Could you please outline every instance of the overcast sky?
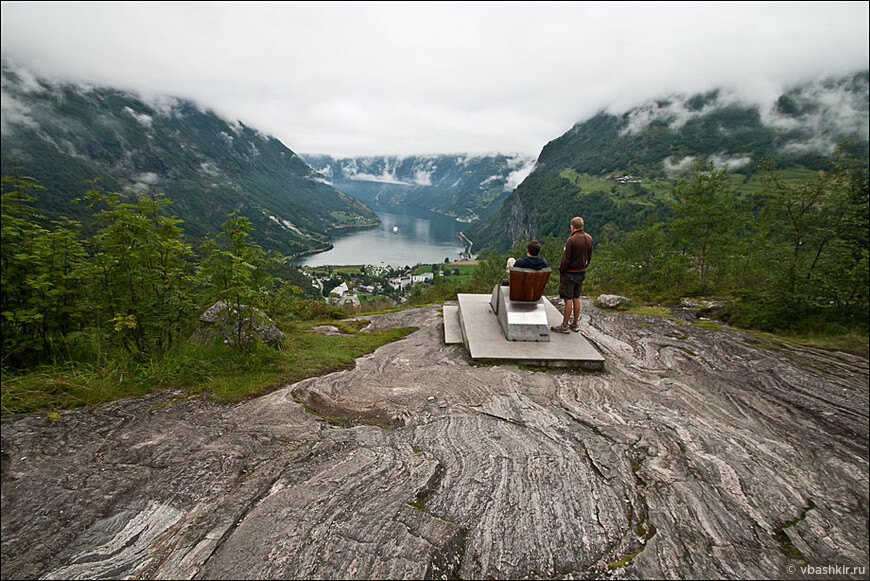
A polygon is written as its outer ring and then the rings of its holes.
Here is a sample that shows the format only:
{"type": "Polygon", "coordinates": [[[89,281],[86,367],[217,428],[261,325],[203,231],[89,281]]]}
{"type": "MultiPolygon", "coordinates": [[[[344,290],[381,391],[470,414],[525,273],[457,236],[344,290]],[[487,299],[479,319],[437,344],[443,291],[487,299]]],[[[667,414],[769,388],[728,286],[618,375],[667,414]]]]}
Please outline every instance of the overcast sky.
{"type": "Polygon", "coordinates": [[[794,82],[868,69],[868,2],[431,2],[276,2],[272,3],[142,2],[14,2],[2,1],[2,57],[48,77],[192,99],[230,120],[237,120],[278,138],[296,153],[326,153],[336,156],[442,153],[521,153],[536,156],[545,144],[603,108],[619,113],[647,99],[725,86],[752,100],[766,103],[794,82]]]}

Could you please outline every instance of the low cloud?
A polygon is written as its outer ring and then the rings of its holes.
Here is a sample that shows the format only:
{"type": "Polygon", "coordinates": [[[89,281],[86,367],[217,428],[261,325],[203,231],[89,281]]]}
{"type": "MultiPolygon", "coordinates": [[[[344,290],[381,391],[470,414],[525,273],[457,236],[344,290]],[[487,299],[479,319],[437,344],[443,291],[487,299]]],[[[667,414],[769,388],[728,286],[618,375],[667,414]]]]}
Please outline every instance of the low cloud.
{"type": "Polygon", "coordinates": [[[396,174],[396,170],[398,163],[396,158],[385,158],[384,163],[384,168],[380,174],[375,174],[363,171],[359,168],[356,160],[352,159],[348,160],[341,168],[345,178],[350,180],[367,181],[390,184],[403,185],[409,186],[413,183],[400,180],[396,174]]]}
{"type": "MultiPolygon", "coordinates": [[[[177,114],[172,98],[190,99],[225,119],[236,120],[276,137],[293,150],[343,157],[396,154],[517,152],[536,157],[545,144],[602,110],[622,113],[653,98],[675,94],[692,95],[720,87],[744,101],[769,104],[795,82],[868,68],[868,3],[746,3],[724,6],[719,3],[502,3],[494,11],[490,3],[73,3],[3,2],[2,7],[2,55],[46,78],[111,87],[141,93],[155,114],[177,114]],[[40,34],[33,34],[32,22],[40,22],[40,34]]],[[[678,126],[696,113],[676,102],[665,111],[637,113],[631,120],[635,131],[659,113],[667,113],[678,126]]],[[[848,117],[822,123],[849,124],[848,117]]],[[[27,83],[38,91],[33,77],[27,83]]]]}
{"type": "Polygon", "coordinates": [[[418,185],[423,186],[432,186],[431,176],[437,168],[433,167],[430,169],[419,169],[415,170],[414,175],[413,182],[418,185]]]}
{"type": "Polygon", "coordinates": [[[153,120],[151,116],[143,113],[138,113],[129,107],[125,107],[124,111],[131,115],[134,119],[142,125],[142,126],[150,129],[152,125],[153,120]]]}
{"type": "Polygon", "coordinates": [[[627,124],[621,131],[621,135],[637,134],[643,131],[651,124],[656,121],[664,122],[673,130],[678,130],[694,119],[705,116],[714,110],[732,104],[740,104],[739,100],[735,94],[731,93],[722,95],[720,90],[706,94],[700,94],[693,98],[685,95],[666,95],[658,97],[629,111],[626,116],[627,124]]]}
{"type": "Polygon", "coordinates": [[[536,159],[523,156],[515,156],[508,161],[509,167],[515,167],[514,171],[508,174],[505,185],[505,191],[512,191],[533,171],[536,165],[536,159]]]}
{"type": "Polygon", "coordinates": [[[27,106],[16,99],[4,91],[0,93],[0,128],[3,134],[10,134],[15,131],[15,126],[23,126],[31,128],[37,128],[38,124],[31,116],[31,111],[27,106]]]}
{"type": "Polygon", "coordinates": [[[150,189],[150,187],[156,185],[160,180],[159,176],[153,172],[144,172],[133,176],[134,183],[126,188],[128,190],[138,194],[144,193],[150,189]]]}
{"type": "Polygon", "coordinates": [[[716,169],[721,169],[727,167],[729,171],[735,171],[752,163],[752,158],[749,154],[739,155],[731,155],[723,153],[715,154],[710,159],[716,169]]]}
{"type": "Polygon", "coordinates": [[[671,157],[664,159],[664,168],[666,172],[673,173],[684,172],[691,168],[696,162],[694,156],[688,156],[681,159],[675,159],[671,157]]]}
{"type": "Polygon", "coordinates": [[[834,150],[837,143],[847,139],[867,141],[870,136],[870,116],[867,99],[868,81],[866,77],[857,76],[848,81],[837,83],[819,80],[796,90],[786,91],[783,105],[773,104],[763,112],[763,118],[766,123],[784,132],[795,132],[797,137],[783,146],[783,153],[801,153],[814,152],[827,154],[834,150]]]}
{"type": "MultiPolygon", "coordinates": [[[[622,135],[638,134],[655,122],[665,123],[671,130],[679,130],[691,120],[701,118],[720,108],[732,106],[757,108],[763,124],[778,130],[780,134],[794,133],[795,137],[782,148],[785,153],[814,153],[829,154],[843,139],[867,140],[870,133],[870,118],[867,100],[867,77],[856,75],[836,82],[830,79],[817,79],[802,85],[767,94],[767,100],[750,102],[745,95],[733,90],[724,90],[691,96],[684,94],[676,94],[650,100],[625,113],[626,124],[621,131],[622,135]]],[[[736,156],[732,154],[728,163],[733,168],[751,162],[744,156],[736,156]]],[[[676,172],[686,162],[669,160],[665,168],[676,172]]]]}

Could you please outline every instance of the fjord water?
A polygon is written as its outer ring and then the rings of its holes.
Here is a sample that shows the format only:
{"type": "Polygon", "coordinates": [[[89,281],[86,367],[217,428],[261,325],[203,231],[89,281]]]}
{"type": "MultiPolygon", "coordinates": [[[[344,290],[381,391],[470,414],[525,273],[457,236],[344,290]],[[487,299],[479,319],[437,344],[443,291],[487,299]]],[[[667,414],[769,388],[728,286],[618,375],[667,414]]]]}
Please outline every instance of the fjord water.
{"type": "Polygon", "coordinates": [[[457,235],[467,225],[439,214],[407,211],[402,213],[392,208],[390,212],[375,210],[381,221],[380,227],[343,233],[333,233],[332,243],[334,248],[326,252],[301,257],[294,262],[300,265],[312,266],[333,265],[353,265],[366,264],[399,267],[421,264],[443,263],[446,257],[452,262],[459,259],[464,247],[457,235]]]}

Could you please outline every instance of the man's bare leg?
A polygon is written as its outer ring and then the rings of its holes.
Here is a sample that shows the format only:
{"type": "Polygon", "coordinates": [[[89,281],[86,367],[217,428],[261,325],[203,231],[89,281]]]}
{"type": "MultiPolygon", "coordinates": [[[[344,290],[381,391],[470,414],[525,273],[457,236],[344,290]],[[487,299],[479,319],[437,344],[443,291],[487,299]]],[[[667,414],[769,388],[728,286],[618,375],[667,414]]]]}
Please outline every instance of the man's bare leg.
{"type": "MultiPolygon", "coordinates": [[[[573,315],[575,324],[579,324],[580,306],[580,298],[576,299],[572,299],[573,307],[573,315]]],[[[570,323],[570,319],[564,324],[568,325],[570,323]]]]}
{"type": "MultiPolygon", "coordinates": [[[[572,311],[575,306],[575,299],[564,299],[564,314],[562,324],[563,327],[568,327],[571,317],[572,311]]],[[[579,314],[579,308],[578,311],[579,314]]]]}

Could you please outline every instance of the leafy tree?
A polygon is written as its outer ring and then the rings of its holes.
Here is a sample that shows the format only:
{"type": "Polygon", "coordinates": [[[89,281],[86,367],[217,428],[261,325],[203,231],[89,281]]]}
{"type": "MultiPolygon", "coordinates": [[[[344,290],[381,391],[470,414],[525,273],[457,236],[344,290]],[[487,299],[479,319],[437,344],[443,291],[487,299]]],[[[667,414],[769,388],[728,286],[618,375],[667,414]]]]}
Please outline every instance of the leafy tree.
{"type": "Polygon", "coordinates": [[[744,224],[739,213],[735,195],[727,175],[727,168],[716,170],[711,162],[696,166],[695,173],[688,179],[678,180],[673,189],[674,200],[672,207],[676,216],[669,226],[674,244],[692,258],[697,275],[698,291],[709,292],[714,287],[711,278],[714,274],[724,274],[728,261],[732,258],[737,240],[736,233],[744,224]]]}
{"type": "MultiPolygon", "coordinates": [[[[270,270],[277,259],[267,253],[251,239],[251,225],[248,219],[233,212],[222,226],[222,232],[217,236],[217,240],[207,239],[203,246],[204,258],[201,264],[200,274],[205,285],[206,295],[210,300],[225,302],[233,311],[228,322],[232,327],[233,344],[245,353],[249,352],[257,338],[252,331],[252,322],[258,322],[263,316],[261,311],[268,303],[269,291],[274,283],[270,270]]],[[[288,288],[287,292],[294,294],[293,289],[288,288]]]]}
{"type": "Polygon", "coordinates": [[[162,215],[160,210],[170,202],[161,196],[145,197],[129,202],[120,194],[93,188],[84,195],[89,207],[98,208],[95,218],[98,229],[92,240],[93,251],[92,260],[96,275],[93,291],[98,312],[97,323],[100,328],[107,322],[115,340],[129,352],[147,353],[152,350],[161,351],[170,345],[189,322],[194,306],[192,292],[194,285],[193,253],[189,244],[183,241],[179,219],[162,215]]]}
{"type": "Polygon", "coordinates": [[[682,294],[688,285],[690,261],[687,255],[675,249],[665,229],[665,224],[651,219],[643,228],[631,232],[620,242],[604,241],[595,252],[595,287],[611,292],[620,293],[628,292],[644,299],[673,299],[682,294]]]}
{"type": "Polygon", "coordinates": [[[506,265],[506,257],[495,251],[491,251],[484,260],[480,262],[475,270],[469,285],[472,292],[492,292],[493,287],[508,278],[505,271],[506,265]]]}
{"type": "Polygon", "coordinates": [[[53,223],[54,230],[50,230],[38,224],[29,203],[34,199],[29,191],[40,187],[30,178],[3,178],[2,231],[0,310],[2,314],[3,363],[14,366],[54,359],[81,328],[87,319],[85,307],[81,298],[88,278],[85,266],[85,252],[78,238],[77,222],[61,221],[53,223]]]}
{"type": "Polygon", "coordinates": [[[441,303],[447,300],[456,300],[457,294],[465,291],[464,286],[461,282],[449,279],[448,277],[436,277],[431,285],[417,284],[412,286],[410,294],[407,300],[408,304],[413,305],[423,305],[435,303],[441,303]]]}
{"type": "Polygon", "coordinates": [[[759,258],[759,285],[740,292],[746,303],[741,313],[750,324],[764,328],[798,328],[808,326],[813,318],[824,317],[823,312],[830,311],[837,317],[866,323],[868,298],[868,190],[866,170],[846,153],[844,143],[829,158],[830,171],[821,171],[807,179],[795,183],[786,181],[776,164],[770,161],[764,163],[762,181],[765,185],[757,244],[764,252],[759,258]]]}

